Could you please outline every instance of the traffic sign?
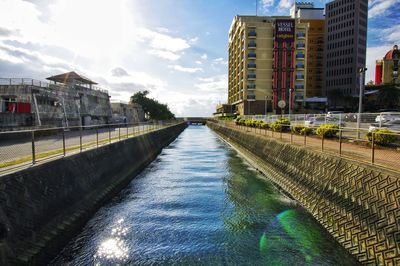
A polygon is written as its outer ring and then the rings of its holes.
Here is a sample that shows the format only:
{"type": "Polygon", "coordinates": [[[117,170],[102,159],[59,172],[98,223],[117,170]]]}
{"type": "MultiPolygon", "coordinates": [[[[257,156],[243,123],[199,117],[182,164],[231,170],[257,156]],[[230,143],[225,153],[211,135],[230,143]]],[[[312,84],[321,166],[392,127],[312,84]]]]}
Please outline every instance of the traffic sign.
{"type": "Polygon", "coordinates": [[[286,102],[284,100],[280,100],[278,103],[278,107],[282,109],[286,107],[286,102]]]}

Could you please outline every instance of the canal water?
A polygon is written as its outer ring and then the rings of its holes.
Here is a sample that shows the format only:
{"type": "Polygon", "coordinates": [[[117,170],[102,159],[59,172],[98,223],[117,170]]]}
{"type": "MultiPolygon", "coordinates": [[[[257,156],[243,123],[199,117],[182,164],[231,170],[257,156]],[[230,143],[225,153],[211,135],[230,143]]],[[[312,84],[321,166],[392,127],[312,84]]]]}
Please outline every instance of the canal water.
{"type": "Polygon", "coordinates": [[[156,160],[131,182],[129,186],[125,189],[107,205],[101,208],[82,230],[51,263],[56,265],[233,265],[356,265],[355,260],[303,209],[292,200],[281,193],[264,177],[249,165],[232,149],[206,126],[189,126],[173,143],[163,150],[156,160]]]}

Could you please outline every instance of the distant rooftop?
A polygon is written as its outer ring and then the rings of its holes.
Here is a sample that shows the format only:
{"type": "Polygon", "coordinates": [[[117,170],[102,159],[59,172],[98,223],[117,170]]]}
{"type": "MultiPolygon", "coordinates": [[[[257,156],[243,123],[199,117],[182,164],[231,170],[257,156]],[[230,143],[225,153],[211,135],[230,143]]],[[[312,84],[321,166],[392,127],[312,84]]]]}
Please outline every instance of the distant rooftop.
{"type": "Polygon", "coordinates": [[[72,83],[77,82],[83,84],[90,84],[88,85],[99,84],[89,79],[82,75],[75,73],[77,72],[72,71],[70,72],[53,76],[46,78],[48,80],[52,81],[66,84],[67,83],[72,83]]]}

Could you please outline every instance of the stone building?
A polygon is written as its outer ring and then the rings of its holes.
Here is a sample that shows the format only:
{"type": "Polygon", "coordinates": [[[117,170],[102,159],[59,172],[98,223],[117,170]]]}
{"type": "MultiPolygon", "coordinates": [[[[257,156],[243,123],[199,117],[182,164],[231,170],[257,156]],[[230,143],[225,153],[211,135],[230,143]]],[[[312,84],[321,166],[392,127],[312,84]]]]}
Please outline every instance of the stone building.
{"type": "Polygon", "coordinates": [[[85,77],[74,72],[70,72],[59,75],[46,78],[53,83],[49,83],[30,79],[0,79],[0,127],[3,129],[13,129],[21,127],[54,127],[105,124],[110,121],[112,113],[108,92],[99,88],[94,86],[96,83],[85,77]]]}
{"type": "Polygon", "coordinates": [[[141,105],[134,103],[112,102],[111,103],[112,113],[112,117],[113,123],[126,123],[130,124],[139,122],[144,121],[145,117],[144,112],[141,106],[141,105]]]}

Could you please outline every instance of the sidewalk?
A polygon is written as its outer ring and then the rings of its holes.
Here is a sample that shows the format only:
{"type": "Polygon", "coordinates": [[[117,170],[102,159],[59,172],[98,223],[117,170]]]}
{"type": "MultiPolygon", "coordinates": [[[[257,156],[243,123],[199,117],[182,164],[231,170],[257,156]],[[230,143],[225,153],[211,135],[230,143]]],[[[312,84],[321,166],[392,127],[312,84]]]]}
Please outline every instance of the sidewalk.
{"type": "Polygon", "coordinates": [[[270,130],[254,128],[236,125],[234,122],[225,122],[224,124],[220,123],[220,125],[224,125],[231,128],[259,136],[262,136],[266,138],[272,138],[285,143],[289,143],[300,146],[305,146],[313,150],[331,154],[383,167],[396,171],[400,171],[400,149],[382,147],[375,145],[374,149],[365,141],[358,144],[349,142],[352,141],[344,138],[340,144],[339,139],[323,139],[316,135],[308,136],[299,135],[289,132],[285,133],[277,132],[270,130]]]}

